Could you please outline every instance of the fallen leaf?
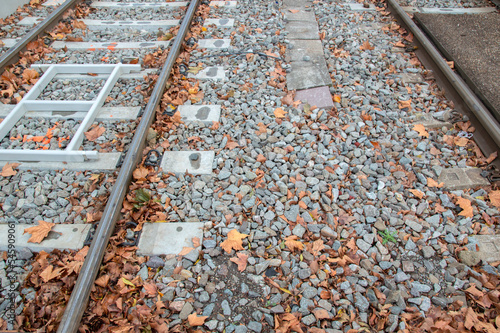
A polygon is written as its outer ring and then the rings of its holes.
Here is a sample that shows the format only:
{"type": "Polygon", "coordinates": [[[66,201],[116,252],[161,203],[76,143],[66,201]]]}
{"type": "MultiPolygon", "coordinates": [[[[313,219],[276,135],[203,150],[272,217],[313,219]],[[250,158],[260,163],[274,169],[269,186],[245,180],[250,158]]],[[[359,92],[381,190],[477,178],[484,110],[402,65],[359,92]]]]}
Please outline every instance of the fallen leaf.
{"type": "Polygon", "coordinates": [[[444,186],[444,183],[442,182],[438,184],[434,179],[428,177],[427,180],[427,186],[429,187],[433,187],[442,188],[440,187],[444,186]]]}
{"type": "Polygon", "coordinates": [[[406,109],[411,110],[411,104],[412,100],[410,99],[406,101],[399,101],[399,109],[401,109],[408,108],[406,109]]]}
{"type": "Polygon", "coordinates": [[[276,118],[284,118],[287,112],[283,110],[284,109],[278,107],[274,110],[274,114],[276,118]]]}
{"type": "Polygon", "coordinates": [[[248,237],[248,235],[239,233],[236,229],[234,229],[230,231],[229,230],[228,237],[225,241],[221,243],[221,247],[228,253],[230,253],[232,249],[237,250],[243,250],[242,241],[244,238],[248,237]]]}
{"type": "Polygon", "coordinates": [[[423,192],[417,189],[410,189],[409,191],[414,195],[420,199],[421,199],[426,195],[423,192]]]}
{"type": "Polygon", "coordinates": [[[426,130],[424,125],[420,124],[416,124],[415,126],[414,124],[413,130],[418,132],[420,136],[428,138],[429,137],[429,133],[426,130]]]}
{"type": "Polygon", "coordinates": [[[155,297],[158,293],[158,290],[156,284],[152,282],[147,282],[149,283],[145,283],[143,286],[145,290],[147,295],[151,297],[155,297]]]}
{"type": "Polygon", "coordinates": [[[46,283],[52,279],[58,277],[63,269],[64,268],[58,268],[54,270],[52,265],[50,265],[42,271],[39,275],[43,280],[46,283]]]}
{"type": "Polygon", "coordinates": [[[314,316],[315,316],[317,320],[326,319],[330,319],[330,314],[324,309],[313,310],[314,316]]]}
{"type": "Polygon", "coordinates": [[[103,275],[96,279],[94,283],[103,288],[105,288],[107,286],[110,280],[110,279],[109,275],[103,275]]]}
{"type": "Polygon", "coordinates": [[[238,258],[230,258],[230,260],[238,265],[238,269],[241,273],[242,272],[246,269],[247,263],[248,255],[241,252],[238,252],[237,255],[238,258]]]}
{"type": "Polygon", "coordinates": [[[365,41],[360,48],[360,50],[372,50],[375,48],[368,42],[370,41],[365,41]]]}
{"type": "Polygon", "coordinates": [[[290,9],[288,10],[292,13],[297,13],[300,11],[296,9],[290,9]]]}
{"type": "Polygon", "coordinates": [[[500,190],[495,190],[497,191],[491,191],[488,195],[489,198],[492,205],[496,207],[500,207],[500,190]]]}
{"type": "Polygon", "coordinates": [[[183,247],[183,248],[179,254],[177,255],[182,256],[183,256],[189,253],[193,250],[195,249],[192,247],[183,247]]]}
{"type": "Polygon", "coordinates": [[[98,126],[96,126],[91,130],[85,133],[86,138],[90,141],[94,141],[99,137],[105,132],[105,128],[98,126]]]}
{"type": "Polygon", "coordinates": [[[300,251],[304,249],[304,244],[297,240],[299,236],[293,235],[286,238],[285,239],[285,245],[292,251],[298,250],[300,251]]]}
{"type": "Polygon", "coordinates": [[[465,147],[469,141],[469,139],[464,137],[455,137],[453,141],[454,141],[455,145],[463,147],[465,147]]]}
{"type": "Polygon", "coordinates": [[[6,177],[13,176],[17,174],[17,171],[13,169],[15,168],[20,165],[18,164],[20,163],[9,163],[7,162],[3,167],[0,175],[4,177],[6,177]]]}
{"type": "Polygon", "coordinates": [[[193,243],[194,248],[196,248],[200,246],[201,245],[200,240],[198,237],[193,237],[192,241],[193,243]]]}
{"type": "Polygon", "coordinates": [[[39,224],[39,225],[28,228],[25,229],[23,233],[24,234],[28,233],[32,235],[28,241],[29,244],[29,242],[36,243],[40,243],[48,234],[51,230],[55,223],[48,222],[41,220],[40,219],[39,224]]]}
{"type": "Polygon", "coordinates": [[[457,200],[457,204],[463,209],[459,214],[459,215],[467,217],[473,217],[473,208],[471,204],[470,200],[460,197],[458,197],[457,200]]]}
{"type": "Polygon", "coordinates": [[[196,312],[188,316],[188,321],[191,326],[199,326],[204,324],[206,319],[209,317],[207,316],[197,316],[196,312]]]}
{"type": "Polygon", "coordinates": [[[22,77],[27,83],[32,84],[36,82],[36,81],[39,77],[39,73],[37,71],[27,68],[29,69],[25,69],[22,74],[22,77]]]}
{"type": "Polygon", "coordinates": [[[140,167],[134,170],[133,175],[134,179],[139,180],[146,180],[146,178],[149,172],[148,169],[142,166],[140,166],[140,167]]]}

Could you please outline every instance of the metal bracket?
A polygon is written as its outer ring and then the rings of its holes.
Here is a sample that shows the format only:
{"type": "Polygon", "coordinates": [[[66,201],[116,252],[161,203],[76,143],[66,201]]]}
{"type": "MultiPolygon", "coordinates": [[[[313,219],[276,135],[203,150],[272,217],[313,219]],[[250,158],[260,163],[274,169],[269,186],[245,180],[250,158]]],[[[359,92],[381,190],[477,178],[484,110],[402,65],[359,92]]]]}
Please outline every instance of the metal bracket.
{"type": "Polygon", "coordinates": [[[67,146],[64,150],[33,150],[11,149],[0,149],[0,160],[9,161],[26,161],[39,162],[43,161],[80,162],[90,159],[98,159],[98,151],[87,151],[79,150],[84,138],[84,133],[91,126],[106,98],[117,81],[120,75],[134,71],[140,71],[141,65],[119,64],[104,64],[100,65],[90,64],[62,64],[50,65],[39,80],[0,124],[0,141],[4,138],[21,118],[29,111],[82,111],[87,113],[67,146]],[[92,101],[70,100],[54,101],[36,100],[45,88],[57,74],[84,74],[87,73],[105,74],[109,76],[96,99],[92,101]]]}

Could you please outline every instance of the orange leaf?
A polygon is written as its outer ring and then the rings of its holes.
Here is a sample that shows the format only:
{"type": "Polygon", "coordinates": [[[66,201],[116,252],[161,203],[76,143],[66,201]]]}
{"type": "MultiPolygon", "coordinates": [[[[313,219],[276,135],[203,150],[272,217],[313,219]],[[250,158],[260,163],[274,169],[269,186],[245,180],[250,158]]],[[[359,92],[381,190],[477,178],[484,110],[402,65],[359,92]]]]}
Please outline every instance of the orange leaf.
{"type": "Polygon", "coordinates": [[[236,229],[234,229],[230,231],[229,230],[228,237],[225,241],[221,243],[221,247],[228,253],[230,253],[232,249],[237,250],[243,250],[242,241],[244,238],[248,237],[248,235],[239,233],[236,229]]]}
{"type": "Polygon", "coordinates": [[[276,118],[284,118],[287,112],[282,109],[283,108],[277,108],[274,110],[274,114],[276,118]]]}
{"type": "Polygon", "coordinates": [[[13,176],[17,174],[17,171],[13,169],[18,166],[19,166],[19,163],[6,163],[3,167],[0,175],[4,177],[13,176]]]}
{"type": "Polygon", "coordinates": [[[237,255],[238,258],[230,258],[230,260],[238,265],[238,269],[241,273],[242,272],[246,269],[247,263],[248,255],[241,252],[238,252],[237,255]]]}
{"type": "Polygon", "coordinates": [[[417,189],[410,189],[409,191],[414,195],[420,199],[421,199],[426,195],[423,192],[417,189]]]}
{"type": "Polygon", "coordinates": [[[411,110],[411,102],[412,100],[410,99],[406,101],[399,101],[399,109],[401,109],[408,108],[406,109],[411,110]]]}
{"type": "Polygon", "coordinates": [[[317,320],[326,319],[330,319],[330,314],[324,309],[313,310],[314,316],[315,316],[317,320]]]}
{"type": "Polygon", "coordinates": [[[96,284],[101,287],[104,288],[107,286],[110,280],[110,279],[109,275],[104,275],[95,280],[95,284],[96,284]]]}
{"type": "Polygon", "coordinates": [[[307,209],[307,205],[302,201],[299,201],[298,205],[300,205],[298,206],[304,209],[307,209]]]}
{"type": "Polygon", "coordinates": [[[36,71],[32,69],[25,69],[22,74],[23,79],[27,82],[30,83],[35,83],[39,76],[39,73],[36,71]]]}
{"type": "Polygon", "coordinates": [[[193,250],[195,249],[192,247],[183,247],[183,249],[181,251],[178,255],[183,256],[189,253],[193,250]]]}
{"type": "Polygon", "coordinates": [[[341,101],[341,96],[337,95],[334,95],[333,97],[333,101],[337,103],[340,103],[341,101]]]}
{"type": "Polygon", "coordinates": [[[300,11],[296,9],[290,9],[288,10],[292,13],[297,13],[300,11]]]}
{"type": "Polygon", "coordinates": [[[85,133],[86,138],[90,141],[94,141],[99,137],[105,132],[105,128],[98,126],[96,126],[91,130],[85,133]]]}
{"type": "Polygon", "coordinates": [[[372,50],[375,48],[368,42],[370,41],[365,41],[360,48],[360,50],[372,50]]]}
{"type": "Polygon", "coordinates": [[[32,235],[28,241],[29,244],[29,242],[36,243],[40,243],[48,234],[51,230],[55,223],[47,222],[40,220],[39,225],[28,228],[24,230],[23,234],[28,233],[32,235]]]}
{"type": "Polygon", "coordinates": [[[471,205],[471,204],[470,200],[460,197],[458,197],[457,200],[457,204],[463,209],[462,212],[459,213],[459,215],[467,217],[473,217],[473,208],[471,205]]]}
{"type": "Polygon", "coordinates": [[[139,180],[145,180],[149,172],[148,169],[142,166],[134,170],[133,175],[134,179],[139,180]]]}
{"type": "Polygon", "coordinates": [[[64,268],[58,268],[54,270],[52,265],[50,265],[42,271],[39,275],[43,280],[45,283],[54,278],[58,277],[63,269],[64,268]]]}
{"type": "Polygon", "coordinates": [[[198,237],[193,237],[192,242],[193,242],[193,246],[196,248],[200,246],[201,245],[200,240],[198,237]]]}
{"type": "Polygon", "coordinates": [[[381,150],[381,147],[379,143],[375,141],[370,141],[370,142],[374,147],[375,149],[380,150],[381,150]]]}
{"type": "Polygon", "coordinates": [[[430,153],[435,156],[438,155],[442,154],[442,152],[438,149],[434,147],[431,147],[430,149],[430,153]]]}
{"type": "Polygon", "coordinates": [[[438,184],[435,180],[431,178],[427,178],[427,186],[430,187],[434,187],[441,188],[443,185],[444,187],[444,183],[442,182],[438,184]]]}
{"type": "Polygon", "coordinates": [[[286,238],[285,239],[285,244],[291,251],[295,251],[296,249],[300,251],[303,250],[304,246],[300,241],[297,241],[298,237],[299,236],[293,235],[286,238]]]}
{"type": "Polygon", "coordinates": [[[192,314],[188,316],[188,321],[191,326],[198,326],[203,325],[208,316],[197,316],[197,314],[196,313],[192,313],[192,314]]]}
{"type": "Polygon", "coordinates": [[[158,292],[156,284],[152,282],[147,282],[149,283],[145,283],[143,286],[148,296],[153,297],[155,297],[156,296],[158,292]]]}
{"type": "Polygon", "coordinates": [[[418,124],[413,127],[413,130],[418,132],[419,134],[419,136],[426,137],[428,138],[429,136],[429,134],[426,130],[423,124],[418,124]]]}
{"type": "Polygon", "coordinates": [[[461,146],[462,147],[466,146],[469,140],[467,138],[463,137],[455,137],[454,140],[455,145],[461,146]]]}
{"type": "Polygon", "coordinates": [[[496,207],[500,207],[500,190],[496,190],[498,191],[491,191],[488,196],[492,205],[496,207]]]}

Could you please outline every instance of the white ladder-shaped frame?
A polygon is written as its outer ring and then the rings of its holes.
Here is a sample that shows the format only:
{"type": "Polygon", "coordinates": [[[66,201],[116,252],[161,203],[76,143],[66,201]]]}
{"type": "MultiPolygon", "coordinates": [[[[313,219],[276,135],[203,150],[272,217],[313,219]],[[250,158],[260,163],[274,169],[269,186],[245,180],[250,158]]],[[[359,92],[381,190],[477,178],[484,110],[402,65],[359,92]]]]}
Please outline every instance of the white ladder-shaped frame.
{"type": "Polygon", "coordinates": [[[83,162],[89,159],[98,159],[98,152],[79,150],[84,138],[85,131],[91,126],[106,98],[121,75],[135,71],[141,71],[141,65],[120,64],[60,64],[50,65],[46,71],[39,80],[0,124],[0,142],[4,138],[21,118],[29,111],[73,111],[88,112],[79,126],[73,137],[64,150],[36,150],[14,149],[0,149],[0,161],[61,162],[83,162]],[[50,100],[36,100],[46,87],[57,74],[89,74],[87,73],[104,74],[109,75],[97,98],[91,101],[71,100],[54,101],[50,100]]]}

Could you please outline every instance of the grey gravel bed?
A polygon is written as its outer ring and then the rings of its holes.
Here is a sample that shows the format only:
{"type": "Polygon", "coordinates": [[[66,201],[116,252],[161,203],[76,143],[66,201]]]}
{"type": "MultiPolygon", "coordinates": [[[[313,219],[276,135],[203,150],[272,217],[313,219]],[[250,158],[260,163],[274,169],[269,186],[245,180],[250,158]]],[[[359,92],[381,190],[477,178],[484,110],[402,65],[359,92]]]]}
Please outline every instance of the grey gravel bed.
{"type": "MultiPolygon", "coordinates": [[[[244,57],[204,57],[201,51],[194,51],[191,66],[225,66],[226,82],[201,82],[204,98],[199,104],[222,104],[221,124],[215,131],[200,123],[181,124],[177,130],[167,135],[171,150],[214,150],[215,154],[213,174],[200,176],[180,175],[168,177],[167,188],[150,186],[164,204],[170,201],[167,210],[170,221],[210,221],[205,224],[203,260],[187,254],[182,261],[183,277],[172,273],[177,261],[153,257],[139,273],[147,276],[147,267],[164,267],[155,278],[165,301],[179,301],[181,306],[169,309],[172,326],[181,322],[195,309],[208,317],[203,329],[233,332],[239,328],[231,322],[242,323],[255,332],[266,331],[275,325],[273,315],[282,313],[287,293],[271,290],[261,277],[270,267],[278,271],[278,284],[289,291],[297,288],[303,297],[290,305],[292,311],[302,313],[301,322],[309,328],[319,327],[314,312],[325,309],[332,319],[341,310],[359,313],[359,319],[349,326],[337,321],[328,322],[328,329],[346,331],[359,328],[368,321],[370,304],[376,308],[378,301],[371,288],[378,288],[392,305],[386,333],[408,328],[399,318],[407,306],[415,306],[424,314],[434,305],[447,306],[452,300],[465,299],[463,291],[469,284],[478,282],[467,263],[457,261],[452,254],[457,246],[464,245],[473,231],[472,224],[477,222],[494,234],[498,227],[484,225],[481,212],[497,217],[499,210],[483,200],[487,192],[480,188],[470,192],[452,191],[428,186],[429,179],[436,180],[443,169],[449,167],[466,167],[467,148],[445,144],[444,135],[457,136],[456,129],[428,130],[430,138],[423,138],[413,129],[415,116],[420,113],[449,110],[451,104],[442,98],[432,82],[403,85],[401,73],[426,73],[424,69],[411,63],[411,56],[393,45],[401,39],[396,30],[383,33],[379,28],[392,22],[378,13],[353,14],[336,2],[319,3],[314,6],[321,31],[325,30],[324,50],[334,84],[330,93],[342,97],[335,114],[319,109],[306,113],[281,104],[285,91],[267,86],[268,74],[274,67],[274,60],[257,56],[251,62],[244,57]],[[232,289],[218,279],[225,269],[213,263],[223,254],[220,245],[232,228],[250,236],[243,241],[244,253],[249,254],[248,265],[240,277],[259,286],[254,300],[246,287],[232,289]],[[324,250],[319,253],[328,257],[354,236],[361,261],[345,267],[323,263],[314,276],[309,266],[318,256],[306,250],[293,253],[279,244],[288,236],[297,236],[300,241],[325,239],[324,250]],[[461,210],[455,203],[455,197],[469,198],[474,208],[474,217],[468,218],[458,215],[461,210]],[[323,282],[329,285],[328,291],[339,298],[335,304],[318,296],[325,290],[323,282]],[[275,107],[283,107],[289,117],[278,124],[273,113],[275,107]],[[181,288],[168,287],[168,283],[179,278],[185,280],[181,288]],[[382,242],[381,232],[392,234],[396,242],[382,242]],[[281,216],[295,224],[299,215],[306,225],[289,226],[281,216]],[[242,317],[238,310],[242,305],[250,308],[250,315],[242,317]],[[297,204],[299,191],[309,192],[301,200],[306,209],[297,204]],[[369,41],[374,50],[359,50],[364,41],[369,41]],[[269,297],[271,306],[264,308],[258,300],[269,297]],[[239,145],[232,149],[227,148],[228,136],[239,145]],[[417,188],[425,195],[421,200],[410,191],[417,188]],[[411,108],[399,108],[400,102],[410,100],[411,108]],[[240,88],[246,83],[253,83],[252,92],[240,88]],[[260,122],[267,126],[265,133],[257,133],[260,122]],[[346,52],[345,57],[332,53],[338,48],[346,52]],[[219,98],[231,91],[234,95],[226,100],[219,98]],[[255,180],[262,173],[262,182],[256,187],[255,180]],[[328,274],[334,271],[338,282],[334,282],[328,274]],[[194,296],[194,304],[184,301],[194,296]],[[445,209],[435,212],[438,204],[445,209]],[[409,236],[422,238],[416,242],[409,236]],[[409,186],[407,177],[413,177],[409,186]]],[[[275,35],[274,31],[284,26],[279,19],[273,20],[271,3],[258,2],[249,12],[263,14],[257,18],[248,18],[247,13],[237,14],[235,27],[262,27],[263,32],[250,35],[238,32],[232,42],[235,47],[252,45],[254,52],[268,50],[277,53],[277,42],[286,43],[286,34],[275,35]]],[[[209,27],[204,37],[228,37],[231,31],[209,27]]],[[[493,266],[484,265],[486,271],[499,274],[493,266]]]]}
{"type": "Polygon", "coordinates": [[[25,17],[31,16],[44,18],[48,16],[54,9],[54,7],[48,7],[42,6],[39,8],[32,8],[29,14],[27,13],[20,13],[19,17],[15,16],[14,24],[5,24],[0,27],[0,38],[13,38],[22,37],[28,33],[34,27],[23,26],[16,24],[25,17]]]}
{"type": "Polygon", "coordinates": [[[147,20],[163,20],[174,19],[184,12],[178,7],[174,7],[160,6],[158,7],[127,7],[121,8],[101,7],[89,14],[85,19],[110,20],[132,20],[136,21],[147,20]]]}
{"type": "Polygon", "coordinates": [[[137,42],[146,42],[155,41],[158,39],[157,32],[152,32],[127,28],[128,29],[121,30],[119,35],[116,31],[106,30],[87,30],[83,31],[79,29],[73,30],[73,33],[69,35],[69,37],[76,38],[81,38],[85,42],[128,42],[132,41],[137,42]]]}

